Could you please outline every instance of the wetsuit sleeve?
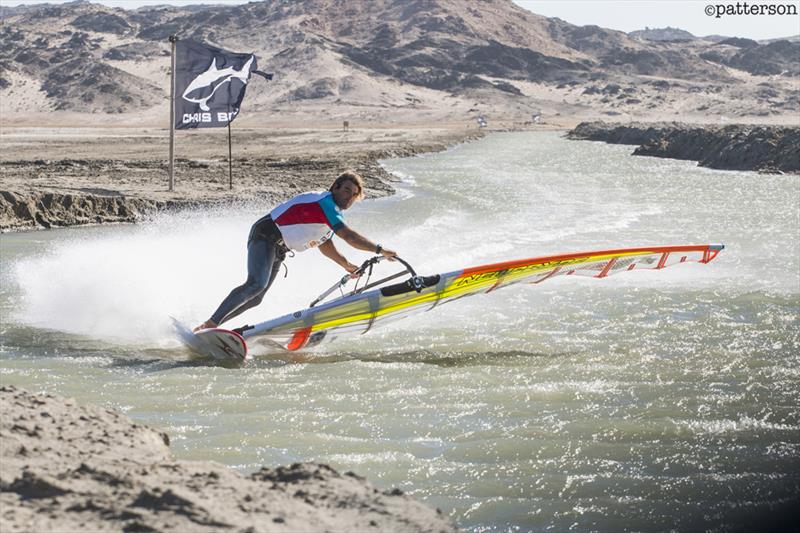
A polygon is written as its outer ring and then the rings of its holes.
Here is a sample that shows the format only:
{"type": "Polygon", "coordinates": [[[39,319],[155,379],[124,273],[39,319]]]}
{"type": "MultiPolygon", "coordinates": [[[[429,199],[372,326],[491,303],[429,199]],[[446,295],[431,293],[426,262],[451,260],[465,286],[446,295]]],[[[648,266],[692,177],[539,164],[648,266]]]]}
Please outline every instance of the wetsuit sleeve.
{"type": "Polygon", "coordinates": [[[334,232],[338,231],[345,226],[343,216],[340,210],[336,206],[334,201],[332,195],[328,195],[320,201],[320,206],[321,206],[326,219],[327,224],[329,225],[334,232]]]}

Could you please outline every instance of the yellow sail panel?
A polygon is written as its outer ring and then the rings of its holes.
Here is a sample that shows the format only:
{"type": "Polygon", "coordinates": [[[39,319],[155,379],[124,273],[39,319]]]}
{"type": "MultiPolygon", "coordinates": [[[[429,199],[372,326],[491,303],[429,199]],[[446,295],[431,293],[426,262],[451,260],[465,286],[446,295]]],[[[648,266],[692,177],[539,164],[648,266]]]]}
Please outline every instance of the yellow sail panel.
{"type": "Polygon", "coordinates": [[[490,292],[499,288],[523,282],[537,284],[557,276],[588,276],[598,278],[636,269],[656,270],[684,262],[708,263],[723,249],[723,245],[687,245],[584,252],[518,260],[475,267],[430,277],[432,282],[417,292],[410,283],[404,283],[349,295],[317,307],[307,309],[254,326],[244,334],[245,338],[264,336],[287,349],[297,349],[319,343],[334,336],[367,332],[376,324],[403,317],[415,311],[432,309],[441,303],[481,292],[490,292]]]}

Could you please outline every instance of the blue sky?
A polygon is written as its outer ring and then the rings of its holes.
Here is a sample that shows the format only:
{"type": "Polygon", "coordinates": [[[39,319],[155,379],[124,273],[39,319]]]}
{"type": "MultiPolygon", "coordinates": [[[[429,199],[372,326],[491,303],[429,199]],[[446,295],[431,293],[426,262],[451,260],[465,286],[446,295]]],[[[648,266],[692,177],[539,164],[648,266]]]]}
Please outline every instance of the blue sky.
{"type": "MultiPolygon", "coordinates": [[[[730,0],[513,0],[516,4],[535,13],[550,17],[558,17],[568,22],[579,25],[591,24],[627,32],[647,27],[678,27],[699,36],[714,34],[759,39],[794,36],[800,34],[800,16],[782,15],[770,15],[752,16],[744,15],[710,16],[705,13],[706,6],[725,5],[738,3],[730,0]]],[[[250,0],[92,0],[105,5],[132,9],[146,5],[232,4],[243,4],[250,0]]],[[[738,0],[739,3],[793,6],[800,13],[800,0],[738,0]]],[[[38,3],[62,3],[68,0],[0,0],[1,4],[7,6],[38,3]]]]}

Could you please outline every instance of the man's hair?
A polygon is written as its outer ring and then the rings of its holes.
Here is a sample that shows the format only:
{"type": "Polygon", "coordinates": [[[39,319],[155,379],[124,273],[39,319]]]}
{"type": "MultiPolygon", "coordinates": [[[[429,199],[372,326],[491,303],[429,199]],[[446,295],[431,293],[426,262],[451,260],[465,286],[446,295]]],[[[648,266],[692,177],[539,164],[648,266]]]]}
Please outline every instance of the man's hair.
{"type": "Polygon", "coordinates": [[[364,197],[364,190],[363,179],[359,174],[352,170],[347,170],[338,176],[331,186],[329,190],[332,191],[340,186],[344,182],[349,181],[358,187],[358,193],[356,198],[360,200],[364,197]]]}

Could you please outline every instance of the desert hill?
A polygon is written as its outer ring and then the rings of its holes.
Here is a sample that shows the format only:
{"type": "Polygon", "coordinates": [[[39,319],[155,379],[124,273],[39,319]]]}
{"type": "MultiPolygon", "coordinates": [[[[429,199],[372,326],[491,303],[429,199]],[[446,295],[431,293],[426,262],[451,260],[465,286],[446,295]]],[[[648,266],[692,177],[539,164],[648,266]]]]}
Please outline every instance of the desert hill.
{"type": "Polygon", "coordinates": [[[577,118],[615,116],[643,119],[679,115],[685,120],[706,122],[720,120],[787,122],[800,106],[800,43],[785,40],[764,44],[744,39],[715,42],[703,39],[679,40],[680,30],[628,34],[593,26],[579,26],[526,11],[507,0],[376,0],[366,3],[341,0],[302,0],[287,2],[256,2],[233,6],[152,7],[128,10],[84,2],[0,9],[0,109],[5,123],[54,120],[58,111],[137,123],[162,123],[168,106],[169,35],[200,40],[235,51],[256,53],[261,69],[276,73],[273,82],[253,81],[244,104],[250,121],[262,121],[277,116],[300,117],[319,122],[345,118],[400,121],[465,120],[481,115],[504,120],[530,121],[532,116],[577,118]]]}
{"type": "Polygon", "coordinates": [[[635,38],[652,41],[692,41],[698,39],[692,34],[682,29],[669,27],[663,28],[651,28],[647,27],[643,30],[629,32],[628,35],[635,38]]]}

